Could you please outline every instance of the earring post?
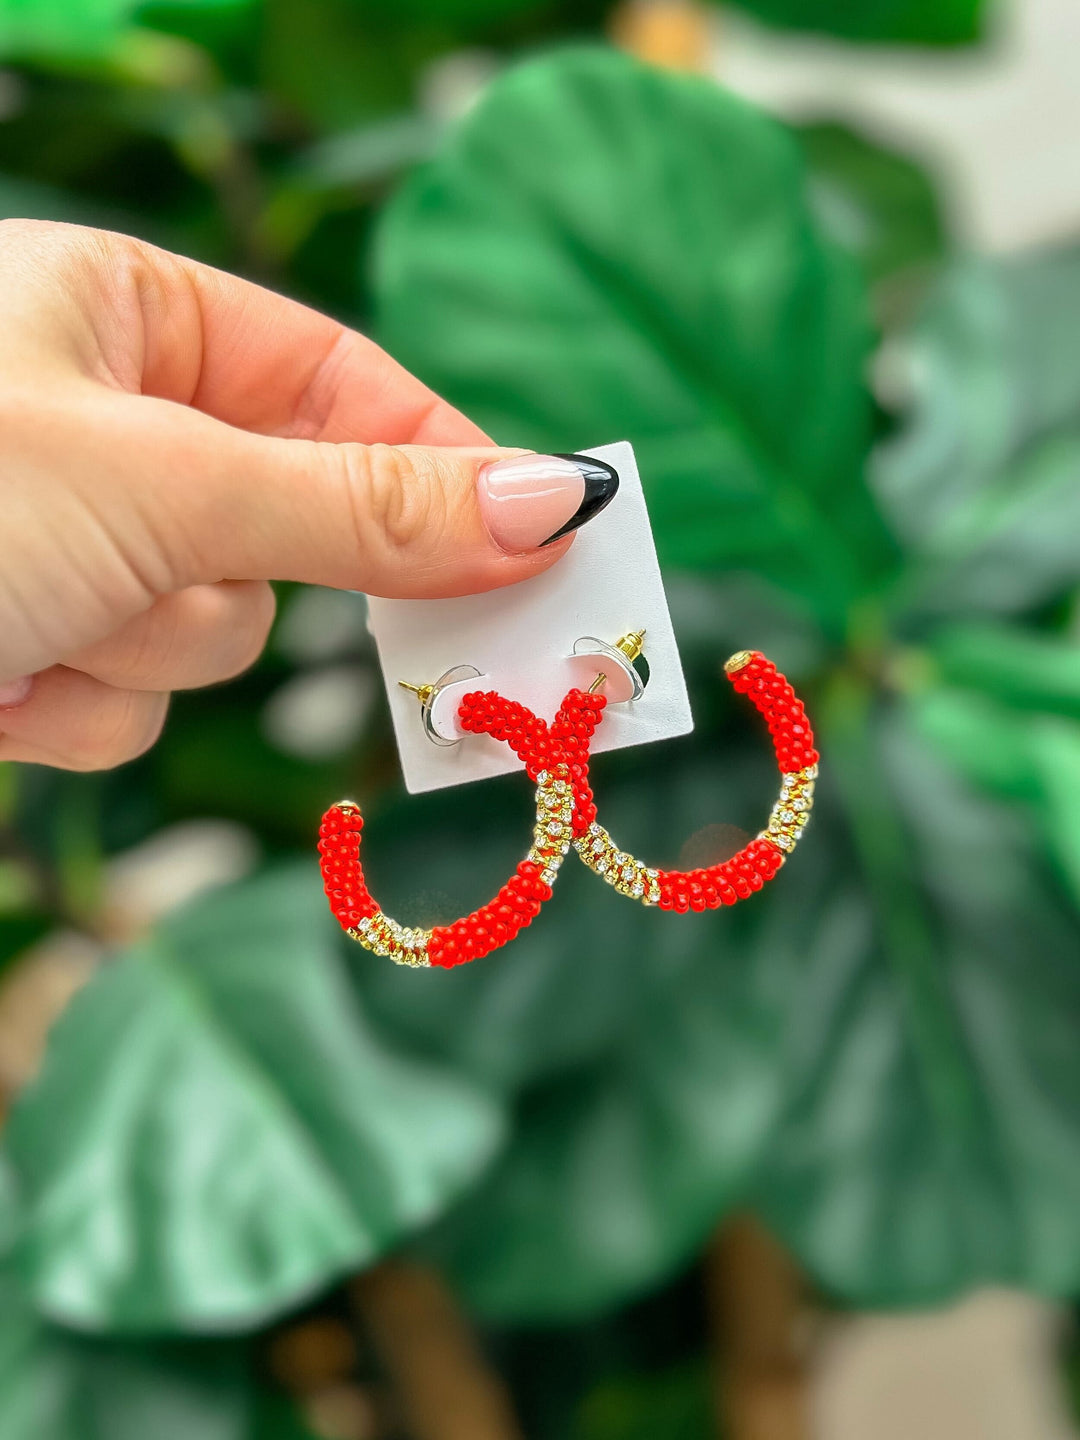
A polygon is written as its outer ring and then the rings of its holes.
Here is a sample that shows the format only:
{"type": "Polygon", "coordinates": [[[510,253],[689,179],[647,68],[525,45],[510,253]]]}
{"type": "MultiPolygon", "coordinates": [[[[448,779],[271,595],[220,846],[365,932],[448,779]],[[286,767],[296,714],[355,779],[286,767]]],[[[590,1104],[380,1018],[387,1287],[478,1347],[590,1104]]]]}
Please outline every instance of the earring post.
{"type": "Polygon", "coordinates": [[[397,684],[402,688],[416,695],[422,705],[426,705],[431,699],[435,692],[436,686],[429,684],[417,685],[400,679],[397,684]]]}

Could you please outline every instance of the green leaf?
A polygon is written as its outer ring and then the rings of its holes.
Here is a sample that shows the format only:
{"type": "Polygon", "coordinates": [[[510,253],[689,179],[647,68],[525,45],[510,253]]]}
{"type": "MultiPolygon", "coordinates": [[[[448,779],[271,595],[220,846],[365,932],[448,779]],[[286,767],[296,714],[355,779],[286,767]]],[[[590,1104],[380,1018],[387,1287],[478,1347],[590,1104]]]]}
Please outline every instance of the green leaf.
{"type": "Polygon", "coordinates": [[[0,1270],[0,1431],[6,1440],[195,1440],[312,1440],[289,1400],[258,1383],[250,1345],[235,1341],[129,1343],[86,1338],[48,1323],[35,1312],[24,1290],[10,1269],[0,1270]]]}
{"type": "Polygon", "coordinates": [[[379,1255],[439,1211],[487,1161],[501,1131],[499,1113],[477,1088],[429,1063],[400,1057],[375,1038],[348,989],[314,865],[304,865],[218,892],[163,923],[149,939],[122,956],[79,995],[52,1035],[42,1075],[19,1100],[6,1141],[26,1202],[26,1227],[18,1248],[36,1302],[49,1314],[85,1328],[137,1330],[249,1327],[379,1255]]]}
{"type": "Polygon", "coordinates": [[[1028,730],[1023,718],[1011,713],[999,703],[978,692],[938,688],[916,699],[912,706],[912,720],[921,735],[932,742],[957,770],[983,789],[1008,798],[1034,801],[1040,792],[1030,750],[1028,730]]]}
{"type": "Polygon", "coordinates": [[[925,45],[958,45],[973,42],[982,36],[985,7],[983,0],[737,0],[739,6],[772,25],[838,36],[848,40],[925,45]]]}
{"type": "Polygon", "coordinates": [[[135,0],[22,0],[4,0],[0,7],[0,53],[6,57],[25,58],[46,55],[79,59],[103,54],[131,21],[136,5],[135,0]]]}
{"type": "Polygon", "coordinates": [[[1054,712],[1080,720],[1080,646],[1073,640],[1059,639],[1018,627],[967,624],[945,627],[932,638],[931,653],[947,683],[976,689],[1020,708],[1054,712]]]}
{"type": "MultiPolygon", "coordinates": [[[[95,60],[105,57],[138,21],[142,0],[0,0],[0,56],[19,59],[76,61],[95,60]]],[[[190,8],[231,9],[250,4],[252,0],[182,0],[190,8]]]]}
{"type": "Polygon", "coordinates": [[[392,352],[479,421],[501,442],[567,451],[619,436],[635,442],[663,561],[706,569],[751,568],[802,596],[837,626],[857,590],[889,563],[891,548],[861,478],[869,414],[862,376],[869,340],[864,295],[852,264],[815,226],[795,144],[783,129],[708,81],[656,71],[611,51],[580,49],[526,64],[498,80],[434,161],[404,187],[383,217],[375,270],[382,334],[392,352]]]}
{"type": "Polygon", "coordinates": [[[88,1340],[64,1332],[40,1320],[9,1271],[0,1275],[0,1304],[4,1319],[0,1331],[0,1429],[6,1440],[166,1440],[258,1440],[251,1431],[253,1386],[244,1349],[235,1343],[172,1344],[140,1347],[88,1340]]]}
{"type": "Polygon", "coordinates": [[[1080,904],[1080,726],[1072,719],[1056,715],[1014,713],[999,702],[973,692],[940,691],[919,701],[914,711],[920,731],[932,740],[960,771],[980,785],[999,794],[1024,801],[1037,820],[1045,846],[1080,904]]]}
{"type": "Polygon", "coordinates": [[[1032,726],[1031,740],[1034,763],[1042,784],[1042,812],[1045,834],[1080,907],[1080,725],[1059,718],[1042,718],[1032,726]]]}
{"type": "Polygon", "coordinates": [[[306,117],[318,131],[333,131],[371,121],[373,117],[400,114],[414,102],[417,72],[448,46],[448,35],[440,28],[404,24],[396,14],[352,0],[320,0],[320,4],[296,4],[294,0],[267,0],[262,7],[262,36],[258,53],[263,89],[306,117]]]}
{"type": "MultiPolygon", "coordinates": [[[[978,796],[917,739],[908,718],[895,715],[880,732],[877,762],[895,798],[907,845],[906,860],[879,865],[880,835],[860,836],[862,861],[893,894],[907,925],[883,924],[885,912],[845,877],[838,915],[845,923],[831,945],[814,947],[800,977],[794,975],[786,1056],[788,1107],[756,1182],[753,1196],[761,1213],[824,1284],[857,1305],[925,1304],[976,1283],[1004,1282],[1055,1294],[1072,1293],[1080,1279],[1080,1244],[1074,1218],[1080,1176],[1079,1053],[1074,1040],[1080,1017],[1077,920],[1042,871],[1021,816],[978,796]]],[[[890,829],[898,822],[875,811],[874,823],[890,829]]]]}
{"type": "MultiPolygon", "coordinates": [[[[432,1239],[430,1252],[445,1264],[470,1303],[489,1318],[540,1321],[589,1315],[648,1287],[691,1257],[746,1180],[774,1113],[778,1093],[765,1024],[739,996],[737,961],[710,955],[711,975],[699,966],[666,992],[657,992],[612,1054],[601,1056],[593,1069],[565,1076],[522,1104],[511,1146],[486,1183],[432,1239]]],[[[715,937],[723,917],[703,922],[715,937]]]]}
{"type": "Polygon", "coordinates": [[[817,123],[798,126],[795,133],[806,160],[818,214],[831,234],[855,254],[872,283],[941,259],[946,245],[946,231],[936,191],[925,171],[913,159],[876,143],[848,127],[833,123],[817,123]]]}
{"type": "Polygon", "coordinates": [[[893,347],[888,368],[911,394],[907,427],[878,454],[874,474],[876,487],[897,528],[916,553],[901,595],[904,605],[935,613],[1023,611],[1056,598],[1080,581],[1080,550],[1073,542],[1080,523],[1080,249],[1018,260],[958,263],[935,290],[911,335],[893,347]]]}

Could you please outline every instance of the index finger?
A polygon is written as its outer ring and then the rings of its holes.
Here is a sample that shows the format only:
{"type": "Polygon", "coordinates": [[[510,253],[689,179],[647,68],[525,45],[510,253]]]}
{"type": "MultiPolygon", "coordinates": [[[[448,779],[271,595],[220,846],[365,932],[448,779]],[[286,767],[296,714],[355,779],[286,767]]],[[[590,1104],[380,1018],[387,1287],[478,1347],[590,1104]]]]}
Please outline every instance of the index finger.
{"type": "Polygon", "coordinates": [[[37,255],[49,257],[61,282],[67,280],[70,323],[88,324],[108,377],[125,389],[189,405],[236,427],[262,434],[337,442],[471,446],[491,444],[484,432],[402,367],[371,340],[326,315],[255,284],[127,236],[46,222],[18,222],[19,230],[33,230],[37,255]]]}

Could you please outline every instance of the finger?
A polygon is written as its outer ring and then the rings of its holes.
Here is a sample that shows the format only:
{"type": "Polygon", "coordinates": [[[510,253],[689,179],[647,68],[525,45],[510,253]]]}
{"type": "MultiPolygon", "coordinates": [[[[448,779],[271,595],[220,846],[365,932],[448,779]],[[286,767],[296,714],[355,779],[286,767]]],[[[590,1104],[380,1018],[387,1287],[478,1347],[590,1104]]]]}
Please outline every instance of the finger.
{"type": "MultiPolygon", "coordinates": [[[[149,539],[138,547],[144,569],[151,554],[164,554],[172,588],[224,578],[290,579],[399,597],[444,597],[479,592],[529,579],[560,559],[571,540],[546,541],[589,518],[616,493],[618,476],[599,462],[503,451],[353,444],[336,445],[253,436],[167,403],[125,398],[118,432],[123,438],[124,465],[141,481],[137,486],[121,478],[122,503],[142,505],[149,539]]],[[[103,455],[115,453],[115,442],[102,442],[103,455]]]]}
{"type": "MultiPolygon", "coordinates": [[[[490,443],[482,431],[362,335],[309,308],[246,281],[126,236],[74,226],[18,221],[0,225],[0,265],[24,269],[28,236],[33,241],[36,273],[48,272],[51,284],[37,288],[35,309],[48,311],[84,370],[128,391],[181,402],[240,428],[271,435],[338,441],[471,445],[490,443]]],[[[5,290],[26,297],[25,282],[18,287],[0,286],[0,304],[5,290]]],[[[40,312],[33,314],[31,331],[41,334],[40,312]]]]}
{"type": "Polygon", "coordinates": [[[0,710],[0,761],[22,761],[78,771],[90,771],[111,768],[142,755],[158,738],[166,717],[168,695],[115,688],[78,671],[56,666],[35,675],[28,698],[17,707],[0,710]]]}
{"type": "Polygon", "coordinates": [[[64,658],[66,666],[81,671],[115,688],[163,692],[207,686],[233,678],[254,663],[265,645],[276,610],[273,589],[264,581],[226,581],[212,585],[198,585],[167,595],[102,641],[64,658]]]}

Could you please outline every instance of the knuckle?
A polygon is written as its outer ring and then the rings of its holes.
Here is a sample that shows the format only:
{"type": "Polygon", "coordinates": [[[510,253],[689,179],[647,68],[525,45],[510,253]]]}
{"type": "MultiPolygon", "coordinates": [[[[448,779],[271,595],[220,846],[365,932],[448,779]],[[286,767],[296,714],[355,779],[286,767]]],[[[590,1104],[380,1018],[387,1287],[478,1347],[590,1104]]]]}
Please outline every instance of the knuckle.
{"type": "Polygon", "coordinates": [[[272,627],[276,609],[276,601],[272,587],[262,582],[253,582],[250,591],[244,598],[241,617],[231,614],[222,622],[228,624],[230,647],[222,668],[221,679],[230,679],[240,674],[257,661],[263,650],[272,627]]]}
{"type": "Polygon", "coordinates": [[[173,658],[181,648],[181,639],[178,609],[173,603],[158,607],[157,623],[144,623],[134,626],[123,668],[127,683],[143,688],[158,683],[168,670],[173,658]]]}
{"type": "Polygon", "coordinates": [[[430,456],[404,447],[376,444],[345,447],[353,518],[360,539],[370,540],[372,530],[393,550],[405,550],[414,546],[428,532],[441,530],[445,519],[445,489],[430,456]]]}
{"type": "Polygon", "coordinates": [[[140,692],[119,692],[115,698],[111,696],[93,714],[83,717],[78,738],[67,755],[68,768],[86,772],[112,768],[135,759],[149,750],[159,737],[163,728],[167,710],[168,696],[140,692]]]}
{"type": "Polygon", "coordinates": [[[196,586],[166,597],[113,637],[76,657],[78,666],[116,688],[147,693],[193,688],[229,680],[248,668],[261,654],[272,626],[276,603],[272,588],[264,581],[196,586]]]}

